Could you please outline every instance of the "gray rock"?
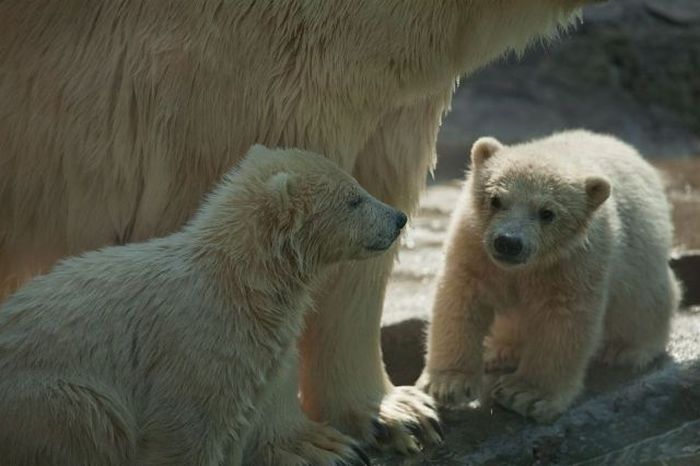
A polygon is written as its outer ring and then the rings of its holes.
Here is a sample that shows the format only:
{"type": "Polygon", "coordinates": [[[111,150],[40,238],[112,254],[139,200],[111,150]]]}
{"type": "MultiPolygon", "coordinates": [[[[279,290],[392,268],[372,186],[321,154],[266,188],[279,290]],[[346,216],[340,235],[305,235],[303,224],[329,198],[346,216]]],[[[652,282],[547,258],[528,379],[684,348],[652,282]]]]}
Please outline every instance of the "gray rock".
{"type": "Polygon", "coordinates": [[[687,307],[692,306],[700,306],[700,251],[682,251],[676,254],[672,259],[671,264],[678,276],[682,277],[683,285],[683,305],[687,307]]]}
{"type": "Polygon", "coordinates": [[[452,111],[445,120],[439,138],[437,179],[442,180],[456,178],[466,165],[466,152],[476,138],[483,135],[493,135],[509,143],[544,135],[567,128],[582,127],[614,134],[637,146],[645,154],[655,157],[673,157],[700,154],[700,78],[700,0],[616,0],[588,8],[585,12],[582,24],[564,38],[554,43],[535,47],[521,60],[510,57],[481,71],[465,80],[456,93],[452,111]]]}

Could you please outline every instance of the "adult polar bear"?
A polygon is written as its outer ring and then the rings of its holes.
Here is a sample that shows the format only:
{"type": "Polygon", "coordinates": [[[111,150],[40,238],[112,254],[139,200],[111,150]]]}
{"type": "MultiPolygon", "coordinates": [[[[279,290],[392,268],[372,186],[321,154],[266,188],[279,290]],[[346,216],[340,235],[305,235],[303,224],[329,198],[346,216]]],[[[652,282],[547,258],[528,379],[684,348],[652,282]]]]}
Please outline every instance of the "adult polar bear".
{"type": "MultiPolygon", "coordinates": [[[[409,213],[415,208],[426,174],[435,161],[434,147],[441,116],[448,109],[456,80],[510,49],[521,49],[535,38],[553,34],[585,0],[353,0],[193,0],[189,1],[107,0],[35,1],[7,0],[0,3],[0,294],[7,293],[32,274],[45,269],[59,257],[108,244],[141,240],[175,231],[188,219],[205,191],[255,143],[299,147],[325,154],[353,174],[374,196],[409,213]]],[[[379,325],[385,286],[393,259],[381,258],[365,263],[348,265],[328,279],[302,341],[301,381],[303,405],[313,418],[323,419],[369,442],[379,432],[401,451],[417,447],[408,433],[418,423],[427,433],[431,428],[418,407],[422,398],[412,388],[394,388],[384,372],[379,344],[379,325]]],[[[297,412],[292,391],[277,400],[290,412],[275,422],[289,424],[297,412]]],[[[270,427],[271,443],[285,435],[270,427]]]]}

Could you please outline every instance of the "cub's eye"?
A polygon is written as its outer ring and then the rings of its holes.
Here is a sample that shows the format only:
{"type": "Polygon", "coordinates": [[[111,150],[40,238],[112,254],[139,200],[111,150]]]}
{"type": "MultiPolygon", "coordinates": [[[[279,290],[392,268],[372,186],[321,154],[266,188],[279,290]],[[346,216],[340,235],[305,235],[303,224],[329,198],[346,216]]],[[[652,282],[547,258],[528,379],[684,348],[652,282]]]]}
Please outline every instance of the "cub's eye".
{"type": "Polygon", "coordinates": [[[496,195],[495,195],[491,197],[490,202],[491,207],[495,209],[499,209],[502,207],[502,203],[500,197],[496,195]]]}
{"type": "Polygon", "coordinates": [[[358,207],[362,204],[363,200],[364,199],[360,196],[358,196],[351,199],[348,204],[350,208],[354,208],[353,209],[358,207]]]}
{"type": "Polygon", "coordinates": [[[540,220],[544,223],[550,223],[554,220],[555,216],[555,214],[552,210],[548,209],[541,209],[539,212],[539,216],[540,220]]]}

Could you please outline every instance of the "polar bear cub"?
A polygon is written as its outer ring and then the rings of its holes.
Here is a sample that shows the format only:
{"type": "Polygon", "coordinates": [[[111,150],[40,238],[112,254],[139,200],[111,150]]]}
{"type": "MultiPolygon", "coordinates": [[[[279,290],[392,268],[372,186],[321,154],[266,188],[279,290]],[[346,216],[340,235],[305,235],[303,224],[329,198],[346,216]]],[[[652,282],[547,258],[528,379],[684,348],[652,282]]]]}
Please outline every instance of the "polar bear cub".
{"type": "MultiPolygon", "coordinates": [[[[3,464],[30,465],[221,464],[227,453],[240,463],[243,440],[276,373],[281,357],[295,350],[305,311],[310,308],[310,290],[320,270],[339,261],[376,256],[391,247],[405,223],[407,216],[370,196],[353,178],[321,156],[298,150],[271,150],[255,145],[239,167],[228,174],[203,204],[193,220],[179,233],[140,244],[110,247],[63,261],[45,276],[38,277],[8,299],[0,311],[0,452],[3,464]]],[[[352,440],[334,431],[327,436],[338,462],[357,460],[352,440]]]]}
{"type": "Polygon", "coordinates": [[[446,263],[440,275],[429,336],[426,369],[417,384],[444,403],[471,398],[481,391],[482,372],[507,374],[498,376],[489,394],[499,404],[545,423],[560,415],[581,391],[587,366],[597,351],[606,363],[645,366],[664,351],[668,339],[670,318],[679,301],[679,286],[668,264],[672,241],[670,211],[658,174],[632,147],[612,137],[580,130],[560,133],[547,138],[508,147],[491,138],[481,138],[472,146],[470,171],[451,225],[446,252],[446,263]]]}

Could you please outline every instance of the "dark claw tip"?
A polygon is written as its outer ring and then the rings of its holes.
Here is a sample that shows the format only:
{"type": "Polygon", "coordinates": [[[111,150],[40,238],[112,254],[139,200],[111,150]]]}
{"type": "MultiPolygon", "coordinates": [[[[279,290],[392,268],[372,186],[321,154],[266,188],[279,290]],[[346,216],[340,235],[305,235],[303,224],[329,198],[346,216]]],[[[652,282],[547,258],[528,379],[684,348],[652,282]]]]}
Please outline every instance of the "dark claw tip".
{"type": "Polygon", "coordinates": [[[436,431],[439,436],[441,440],[444,440],[444,433],[442,428],[439,422],[435,419],[430,418],[429,421],[434,430],[436,431]]]}
{"type": "Polygon", "coordinates": [[[371,461],[368,455],[360,448],[356,446],[352,446],[352,448],[355,453],[365,466],[371,466],[371,461]]]}
{"type": "Polygon", "coordinates": [[[381,441],[387,440],[389,437],[389,431],[387,427],[376,418],[372,418],[372,423],[374,431],[374,434],[377,439],[381,441]]]}
{"type": "Polygon", "coordinates": [[[413,435],[417,437],[421,434],[422,430],[420,425],[414,422],[410,422],[405,424],[405,426],[413,435]]]}

